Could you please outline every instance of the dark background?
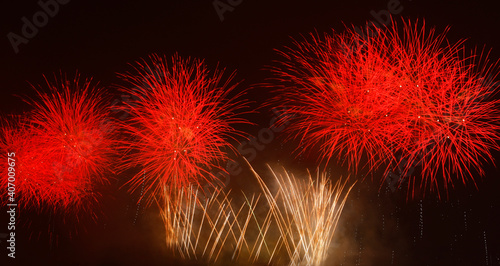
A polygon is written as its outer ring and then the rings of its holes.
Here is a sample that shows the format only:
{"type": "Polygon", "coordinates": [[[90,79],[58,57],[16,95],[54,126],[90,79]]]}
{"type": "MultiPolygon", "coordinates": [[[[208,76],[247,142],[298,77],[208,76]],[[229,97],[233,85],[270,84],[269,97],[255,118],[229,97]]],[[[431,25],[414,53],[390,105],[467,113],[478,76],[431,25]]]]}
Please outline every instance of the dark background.
{"type": "MultiPolygon", "coordinates": [[[[0,115],[19,114],[29,108],[18,96],[33,96],[33,90],[28,83],[41,84],[44,76],[61,71],[71,74],[79,71],[83,76],[92,77],[115,94],[112,85],[119,82],[115,74],[129,69],[127,64],[153,53],[203,58],[209,66],[221,65],[231,71],[237,70],[236,80],[242,80],[241,89],[264,81],[270,76],[263,68],[277,58],[273,50],[290,44],[290,38],[314,31],[323,32],[342,31],[345,25],[361,25],[367,21],[377,21],[372,13],[388,9],[388,0],[321,1],[243,0],[230,12],[225,12],[221,21],[211,1],[114,1],[72,0],[60,6],[58,13],[48,21],[28,43],[19,45],[19,52],[15,53],[7,37],[9,31],[21,35],[22,17],[30,18],[42,8],[34,1],[3,1],[1,9],[0,74],[0,115]]],[[[487,166],[485,179],[478,179],[478,186],[458,186],[447,199],[439,199],[433,194],[407,200],[405,191],[401,189],[392,191],[389,187],[367,179],[358,185],[349,198],[334,246],[338,257],[329,259],[334,265],[500,265],[499,172],[495,167],[487,166]]],[[[162,226],[155,209],[135,206],[137,195],[130,196],[119,188],[127,177],[125,173],[117,177],[112,185],[101,192],[103,196],[97,221],[84,217],[77,223],[74,218],[63,214],[38,213],[29,211],[22,212],[17,233],[17,263],[23,265],[175,265],[180,264],[164,246],[162,226]]],[[[439,32],[450,26],[448,38],[453,42],[468,38],[467,46],[492,48],[491,58],[497,60],[500,56],[500,40],[497,1],[441,1],[401,0],[402,13],[394,14],[394,18],[425,19],[427,24],[436,26],[439,32]]],[[[296,143],[283,143],[279,137],[261,152],[253,163],[256,169],[265,172],[264,164],[272,160],[293,164],[298,168],[316,168],[310,159],[290,158],[288,151],[296,147],[296,143]]],[[[268,125],[271,115],[270,109],[261,108],[258,113],[247,116],[256,125],[243,129],[252,135],[268,125]]],[[[257,88],[248,93],[253,109],[260,106],[271,96],[266,88],[257,88]]],[[[252,178],[243,174],[231,179],[231,186],[238,187],[246,184],[252,178]]],[[[0,262],[13,263],[5,259],[4,239],[0,239],[2,247],[0,262]]],[[[4,231],[0,222],[0,234],[4,231]]]]}

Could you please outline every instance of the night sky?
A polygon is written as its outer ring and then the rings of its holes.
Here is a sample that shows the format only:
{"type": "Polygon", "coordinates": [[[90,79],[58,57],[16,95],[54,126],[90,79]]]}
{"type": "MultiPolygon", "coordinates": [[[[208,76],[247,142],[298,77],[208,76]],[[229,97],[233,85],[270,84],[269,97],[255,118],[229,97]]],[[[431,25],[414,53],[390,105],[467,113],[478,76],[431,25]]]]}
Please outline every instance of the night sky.
{"type": "MultiPolygon", "coordinates": [[[[256,125],[240,128],[252,136],[269,125],[273,112],[263,104],[273,96],[268,87],[254,86],[269,81],[271,73],[265,69],[278,58],[275,50],[291,44],[291,39],[313,32],[343,31],[346,25],[362,25],[368,21],[384,20],[391,10],[395,19],[425,19],[427,25],[435,26],[439,32],[450,26],[448,38],[452,43],[467,38],[466,47],[491,49],[490,59],[500,59],[500,43],[497,1],[445,1],[399,0],[307,1],[219,0],[223,3],[233,2],[232,11],[218,12],[213,3],[218,1],[128,1],[60,0],[59,9],[30,36],[25,38],[26,43],[12,45],[8,36],[14,34],[23,37],[24,16],[31,22],[35,13],[44,10],[36,1],[18,1],[4,1],[1,9],[0,74],[0,115],[19,114],[30,109],[22,98],[35,96],[31,84],[43,84],[43,76],[61,72],[72,74],[78,72],[84,77],[91,77],[117,99],[121,97],[115,86],[120,82],[116,74],[129,70],[128,64],[154,53],[171,56],[177,53],[182,56],[204,59],[207,65],[224,67],[229,72],[236,71],[236,81],[241,81],[240,89],[250,89],[246,97],[251,101],[250,108],[259,111],[245,117],[256,125]]],[[[408,199],[406,191],[379,183],[381,173],[376,173],[357,184],[349,197],[333,244],[338,257],[330,259],[332,265],[500,265],[500,221],[499,170],[492,165],[486,165],[484,178],[477,178],[477,185],[458,186],[446,197],[440,199],[434,194],[408,199]]],[[[155,207],[136,206],[138,195],[130,195],[121,187],[132,173],[126,172],[114,177],[112,184],[100,191],[102,195],[97,220],[86,217],[68,217],[62,213],[22,211],[18,219],[15,262],[19,265],[179,265],[184,262],[172,255],[164,243],[164,229],[155,207]]],[[[265,163],[280,163],[303,171],[316,168],[315,155],[295,157],[289,155],[300,143],[287,142],[278,134],[276,139],[257,154],[252,164],[257,171],[267,176],[265,163]]],[[[5,250],[5,234],[8,220],[3,207],[0,225],[0,265],[11,265],[5,250]]],[[[250,174],[243,173],[230,179],[229,187],[235,190],[256,186],[250,174]]],[[[324,168],[348,176],[345,167],[332,163],[324,168]]],[[[499,160],[499,152],[493,154],[499,160]]],[[[233,157],[241,163],[241,158],[233,157]]]]}

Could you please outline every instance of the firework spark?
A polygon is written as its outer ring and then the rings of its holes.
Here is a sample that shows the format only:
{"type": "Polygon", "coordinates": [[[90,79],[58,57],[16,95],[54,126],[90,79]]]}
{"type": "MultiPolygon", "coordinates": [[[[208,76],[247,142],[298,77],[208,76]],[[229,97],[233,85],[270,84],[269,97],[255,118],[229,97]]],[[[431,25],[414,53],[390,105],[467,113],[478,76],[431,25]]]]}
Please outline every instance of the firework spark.
{"type": "Polygon", "coordinates": [[[19,163],[18,183],[16,189],[20,194],[25,203],[34,207],[42,206],[65,210],[72,209],[76,211],[86,206],[90,198],[95,198],[95,187],[108,183],[109,174],[112,169],[114,151],[112,147],[113,139],[110,128],[109,111],[104,104],[105,98],[102,91],[92,86],[90,80],[82,81],[77,77],[73,80],[63,79],[52,83],[46,79],[49,93],[42,93],[42,88],[37,89],[39,98],[27,101],[34,109],[26,114],[26,119],[13,124],[7,124],[2,128],[3,134],[2,148],[16,152],[19,163]]]}
{"type": "Polygon", "coordinates": [[[237,259],[243,248],[248,252],[249,244],[245,238],[246,232],[250,225],[252,214],[259,199],[252,198],[249,202],[243,204],[238,208],[236,208],[230,197],[230,193],[226,193],[222,191],[217,191],[208,198],[200,197],[200,192],[192,186],[188,188],[182,188],[175,198],[169,198],[173,193],[167,193],[162,206],[161,213],[165,224],[167,245],[171,248],[175,248],[183,258],[187,258],[217,262],[221,253],[228,253],[233,247],[232,256],[233,260],[237,259]]]}
{"type": "Polygon", "coordinates": [[[315,179],[309,174],[308,179],[300,179],[284,169],[281,173],[269,167],[278,185],[278,192],[273,194],[259,175],[254,171],[270,207],[270,211],[281,235],[277,245],[285,250],[291,265],[321,265],[326,258],[348,195],[354,185],[351,185],[344,193],[346,182],[338,181],[333,185],[329,182],[325,173],[318,172],[315,179]]]}
{"type": "Polygon", "coordinates": [[[468,56],[462,41],[452,45],[446,38],[446,31],[437,35],[434,29],[427,30],[424,23],[403,22],[400,29],[395,21],[384,29],[375,27],[363,37],[351,29],[341,34],[326,35],[322,38],[313,36],[279,53],[284,57],[281,67],[274,68],[279,82],[283,84],[281,103],[290,106],[289,111],[297,120],[289,128],[295,138],[299,138],[306,148],[319,147],[322,160],[328,161],[335,157],[345,160],[353,171],[363,166],[361,162],[365,156],[370,173],[385,164],[387,173],[393,167],[402,169],[402,176],[406,176],[410,168],[420,164],[422,169],[421,187],[431,189],[448,188],[456,179],[465,184],[468,178],[474,183],[473,172],[484,174],[482,163],[492,161],[491,150],[499,150],[498,141],[500,136],[499,101],[488,97],[497,92],[493,81],[497,74],[498,64],[489,62],[487,53],[474,51],[468,56]]]}
{"type": "Polygon", "coordinates": [[[212,263],[235,261],[242,263],[260,263],[299,265],[320,265],[325,260],[346,200],[352,186],[344,193],[346,183],[338,182],[333,186],[323,173],[314,178],[310,174],[308,179],[298,179],[285,170],[281,173],[270,169],[278,185],[278,191],[272,191],[259,175],[252,169],[262,190],[262,194],[250,197],[244,196],[244,203],[235,203],[229,193],[218,191],[202,202],[196,189],[183,190],[173,199],[165,197],[162,207],[162,214],[167,235],[167,244],[172,248],[176,248],[182,257],[208,261],[212,263]]]}
{"type": "MultiPolygon", "coordinates": [[[[124,169],[139,166],[147,172],[145,191],[149,203],[153,197],[162,195],[163,188],[168,187],[176,189],[199,183],[203,180],[211,181],[215,178],[209,171],[217,167],[220,161],[228,158],[224,149],[231,148],[229,141],[240,134],[232,125],[246,122],[238,117],[236,113],[245,105],[239,99],[242,93],[232,95],[236,85],[230,85],[233,75],[223,81],[223,71],[210,72],[202,61],[189,59],[185,60],[174,55],[171,65],[166,58],[151,56],[149,61],[143,60],[134,67],[135,72],[120,75],[130,85],[122,89],[131,95],[133,100],[127,107],[132,117],[122,125],[131,137],[126,143],[127,148],[135,151],[124,165],[124,169]]],[[[128,183],[130,190],[135,191],[143,181],[142,174],[138,173],[128,183]]]]}

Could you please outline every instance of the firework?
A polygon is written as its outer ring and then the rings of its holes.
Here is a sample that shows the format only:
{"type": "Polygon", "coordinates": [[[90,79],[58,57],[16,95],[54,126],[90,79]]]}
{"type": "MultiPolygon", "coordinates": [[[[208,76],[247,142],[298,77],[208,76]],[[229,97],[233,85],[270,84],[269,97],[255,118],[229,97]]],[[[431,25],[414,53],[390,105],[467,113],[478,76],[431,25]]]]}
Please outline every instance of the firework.
{"type": "Polygon", "coordinates": [[[399,37],[395,28],[385,35],[380,35],[383,40],[396,42],[391,47],[399,49],[398,56],[393,56],[393,63],[401,74],[395,81],[403,91],[405,112],[400,118],[400,126],[405,134],[399,138],[406,138],[405,145],[399,145],[397,152],[401,152],[401,158],[397,163],[404,176],[411,167],[421,165],[421,187],[438,191],[441,187],[446,193],[456,180],[465,184],[469,181],[475,184],[474,174],[484,175],[483,164],[488,161],[493,163],[492,150],[498,150],[500,122],[499,101],[490,97],[497,92],[493,81],[496,76],[497,63],[489,63],[487,54],[473,50],[468,57],[462,43],[444,45],[446,32],[436,36],[433,30],[426,32],[408,23],[403,25],[405,35],[399,37]]]}
{"type": "Polygon", "coordinates": [[[474,170],[480,174],[484,174],[482,163],[493,160],[491,150],[498,150],[499,128],[498,101],[487,97],[497,92],[493,82],[496,75],[497,63],[490,64],[487,53],[473,51],[468,57],[462,41],[452,45],[445,38],[447,31],[437,35],[434,29],[426,30],[425,23],[403,22],[401,28],[394,22],[386,28],[371,27],[364,37],[352,30],[339,34],[326,35],[322,38],[314,36],[301,42],[295,42],[295,46],[279,53],[283,56],[282,65],[273,69],[282,85],[280,103],[289,106],[289,112],[297,119],[289,128],[293,137],[298,138],[306,149],[320,148],[320,159],[328,162],[333,158],[347,162],[351,170],[355,171],[367,165],[370,173],[384,165],[386,172],[398,167],[403,177],[411,175],[410,168],[420,165],[422,170],[421,186],[432,190],[442,186],[446,191],[455,179],[465,183],[468,177],[472,180],[474,170]]]}
{"type": "Polygon", "coordinates": [[[349,34],[343,35],[335,34],[331,36],[325,34],[324,41],[319,37],[312,36],[310,41],[295,42],[295,46],[279,53],[284,57],[281,66],[274,69],[279,81],[283,85],[279,99],[280,103],[287,106],[290,114],[295,120],[287,129],[295,137],[300,139],[304,150],[319,150],[321,159],[328,161],[335,157],[339,159],[344,155],[352,171],[360,167],[361,156],[367,155],[370,170],[376,169],[378,165],[386,160],[390,149],[386,141],[396,129],[391,116],[398,113],[398,104],[393,105],[393,99],[398,97],[397,91],[383,89],[390,85],[391,71],[384,72],[379,69],[390,68],[389,60],[378,56],[372,46],[367,46],[363,52],[361,47],[348,53],[344,47],[350,47],[363,40],[353,33],[350,41],[349,34]]]}
{"type": "Polygon", "coordinates": [[[70,209],[77,210],[86,206],[87,200],[95,197],[94,188],[107,183],[114,153],[112,147],[111,123],[108,117],[109,111],[105,108],[103,95],[101,91],[93,87],[90,80],[80,81],[78,75],[74,80],[62,79],[53,83],[47,81],[49,93],[42,93],[42,88],[38,89],[38,99],[28,101],[34,109],[25,114],[26,118],[15,123],[9,123],[2,127],[3,133],[2,147],[17,153],[19,171],[17,177],[16,191],[20,193],[22,200],[34,207],[46,206],[56,209],[70,209]]]}
{"type": "Polygon", "coordinates": [[[167,245],[171,248],[176,249],[183,258],[202,260],[217,262],[221,253],[225,256],[231,252],[231,260],[237,260],[242,250],[249,252],[249,244],[245,236],[249,227],[255,226],[255,224],[251,224],[253,212],[259,199],[252,198],[251,200],[237,207],[230,197],[230,193],[226,193],[221,190],[217,191],[208,197],[200,197],[202,192],[192,186],[188,188],[182,188],[175,198],[169,198],[173,193],[167,193],[162,206],[161,213],[165,225],[167,245]]]}
{"type": "Polygon", "coordinates": [[[317,172],[315,179],[309,174],[308,179],[300,179],[284,169],[281,173],[269,167],[278,185],[278,192],[273,194],[257,173],[254,172],[268,202],[272,216],[280,233],[280,237],[276,246],[286,251],[290,265],[321,265],[326,258],[333,238],[348,195],[354,184],[349,187],[344,194],[346,182],[337,181],[333,186],[328,180],[325,173],[317,172]]]}
{"type": "MultiPolygon", "coordinates": [[[[235,115],[245,105],[238,99],[241,94],[232,93],[236,85],[230,85],[233,75],[223,81],[223,71],[210,72],[201,60],[184,59],[174,56],[170,65],[164,57],[151,56],[149,61],[144,60],[136,64],[134,73],[128,73],[120,75],[129,85],[122,89],[131,95],[132,101],[126,106],[131,116],[123,125],[131,139],[125,145],[133,152],[123,168],[139,166],[147,172],[145,191],[150,202],[152,197],[161,195],[164,187],[179,188],[199,183],[204,180],[211,182],[216,178],[209,172],[218,166],[218,162],[227,158],[225,149],[233,147],[228,142],[241,133],[233,128],[234,124],[246,122],[235,115]]],[[[143,180],[142,174],[138,173],[127,183],[132,191],[140,187],[143,180]]]]}
{"type": "Polygon", "coordinates": [[[202,200],[198,191],[192,188],[179,192],[175,199],[165,197],[162,207],[162,215],[165,225],[168,246],[177,250],[182,257],[215,263],[231,261],[242,263],[259,263],[301,265],[320,265],[326,259],[346,198],[353,186],[344,192],[346,183],[337,182],[334,186],[328,181],[324,173],[318,173],[314,179],[310,174],[308,179],[298,179],[285,170],[281,173],[270,169],[278,186],[278,191],[272,191],[259,175],[252,169],[262,190],[262,194],[250,197],[244,196],[243,203],[236,203],[234,198],[228,193],[217,191],[209,197],[202,200]]]}
{"type": "MultiPolygon", "coordinates": [[[[25,121],[17,116],[12,119],[2,121],[1,134],[1,141],[0,143],[2,152],[1,156],[3,160],[7,161],[7,154],[14,152],[16,163],[15,165],[16,177],[14,184],[16,188],[16,199],[21,202],[26,206],[31,206],[37,208],[41,206],[41,200],[45,198],[44,181],[44,173],[41,173],[38,166],[42,164],[44,155],[37,152],[39,144],[32,134],[30,125],[25,121]]],[[[7,187],[7,178],[2,178],[0,181],[2,187],[7,187]]],[[[7,168],[1,170],[3,176],[7,176],[7,168]]],[[[6,201],[7,197],[2,197],[2,203],[6,201]]]]}

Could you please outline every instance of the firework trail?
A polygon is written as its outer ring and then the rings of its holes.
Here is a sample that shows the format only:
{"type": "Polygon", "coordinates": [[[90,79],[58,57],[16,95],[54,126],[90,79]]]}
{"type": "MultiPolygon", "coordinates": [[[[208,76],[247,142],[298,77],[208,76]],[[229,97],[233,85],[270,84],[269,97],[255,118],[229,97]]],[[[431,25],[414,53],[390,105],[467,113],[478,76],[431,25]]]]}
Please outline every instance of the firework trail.
{"type": "Polygon", "coordinates": [[[379,164],[385,160],[390,150],[385,141],[396,128],[391,121],[391,116],[398,113],[398,105],[393,105],[393,99],[398,97],[395,91],[382,90],[390,84],[390,72],[386,73],[378,69],[391,66],[385,58],[376,56],[373,46],[364,47],[368,52],[357,50],[347,53],[344,47],[358,47],[353,44],[363,41],[357,34],[348,34],[342,35],[336,34],[331,36],[325,35],[324,39],[311,35],[311,41],[295,42],[294,46],[278,53],[284,57],[280,66],[273,69],[277,75],[277,80],[283,87],[280,91],[282,95],[278,98],[281,104],[286,105],[290,114],[296,119],[288,128],[293,137],[299,138],[305,150],[314,150],[319,149],[322,160],[330,161],[334,157],[340,158],[345,157],[351,169],[355,170],[359,168],[362,154],[368,156],[370,170],[374,170],[379,164]]]}
{"type": "Polygon", "coordinates": [[[181,193],[177,193],[175,198],[168,198],[172,193],[167,193],[162,206],[161,213],[165,225],[167,245],[171,248],[176,249],[181,256],[185,258],[200,260],[205,260],[213,263],[218,262],[221,252],[224,257],[224,261],[227,261],[227,254],[232,253],[229,260],[237,260],[240,254],[244,249],[247,253],[250,245],[245,237],[247,230],[255,224],[251,224],[253,212],[259,199],[254,197],[248,202],[242,204],[237,208],[230,197],[230,193],[226,193],[222,191],[217,191],[208,198],[200,197],[202,192],[192,187],[181,189],[181,193]]]}
{"type": "Polygon", "coordinates": [[[314,179],[309,173],[308,180],[296,178],[284,168],[281,172],[276,171],[269,167],[278,185],[278,192],[273,194],[259,175],[253,171],[257,178],[270,207],[270,211],[281,235],[277,246],[285,250],[289,260],[289,265],[320,265],[325,262],[334,234],[348,195],[354,185],[352,185],[344,192],[347,181],[343,183],[339,180],[333,185],[328,181],[325,173],[318,172],[314,179]]]}
{"type": "Polygon", "coordinates": [[[493,79],[497,76],[498,64],[490,62],[487,52],[474,50],[468,53],[462,42],[451,44],[446,38],[447,30],[439,34],[433,29],[426,29],[425,23],[403,21],[402,28],[395,22],[383,29],[373,27],[364,37],[352,30],[319,37],[313,35],[303,41],[295,41],[294,46],[279,52],[283,57],[280,66],[273,69],[281,86],[280,104],[289,105],[289,112],[297,119],[289,128],[292,137],[298,138],[306,149],[320,148],[320,160],[329,161],[335,158],[348,163],[350,169],[355,171],[366,165],[371,173],[383,165],[386,172],[397,168],[402,169],[402,176],[406,176],[410,168],[421,165],[421,187],[432,190],[441,188],[447,191],[456,181],[467,183],[468,179],[474,183],[473,172],[484,175],[483,163],[493,161],[491,151],[499,149],[499,101],[490,97],[498,92],[493,79]]]}
{"type": "Polygon", "coordinates": [[[26,114],[26,118],[5,124],[2,128],[2,149],[13,151],[17,153],[19,170],[16,188],[25,204],[36,208],[42,206],[66,211],[70,210],[77,211],[88,206],[89,201],[95,201],[97,194],[94,188],[108,183],[113,164],[113,157],[115,153],[113,149],[114,138],[111,131],[112,123],[109,119],[109,111],[104,104],[105,97],[101,90],[93,86],[90,80],[81,81],[77,75],[73,80],[63,78],[50,83],[46,78],[48,92],[43,94],[43,87],[37,89],[38,99],[26,100],[34,109],[26,114]]]}
{"type": "MultiPolygon", "coordinates": [[[[131,95],[132,100],[126,108],[130,111],[130,117],[122,126],[131,137],[124,144],[132,152],[123,167],[128,169],[139,165],[147,173],[145,191],[149,204],[153,197],[162,195],[164,187],[169,187],[172,191],[205,181],[213,182],[215,178],[210,171],[219,167],[218,162],[227,158],[226,149],[233,149],[229,142],[242,133],[233,128],[234,124],[247,122],[237,117],[237,112],[244,108],[244,102],[238,99],[244,93],[234,93],[235,84],[230,84],[234,74],[223,80],[223,71],[217,70],[213,72],[209,71],[202,61],[193,59],[183,59],[175,55],[170,64],[166,58],[154,55],[147,60],[143,60],[135,64],[133,73],[127,73],[119,75],[128,85],[121,89],[131,95]]],[[[137,190],[143,181],[142,172],[138,172],[127,184],[131,191],[137,190]]]]}
{"type": "Polygon", "coordinates": [[[308,179],[298,179],[284,169],[282,173],[275,171],[269,167],[278,186],[278,191],[271,191],[268,186],[258,174],[252,170],[262,190],[262,194],[249,197],[245,195],[243,203],[236,203],[229,193],[218,191],[201,202],[198,190],[190,188],[178,194],[176,199],[165,198],[162,207],[162,216],[165,224],[167,245],[176,249],[182,257],[210,262],[215,264],[230,261],[241,263],[258,263],[300,265],[321,265],[326,259],[344,204],[352,186],[345,191],[345,183],[338,182],[333,185],[328,181],[324,173],[318,173],[314,179],[310,174],[308,179]]]}

